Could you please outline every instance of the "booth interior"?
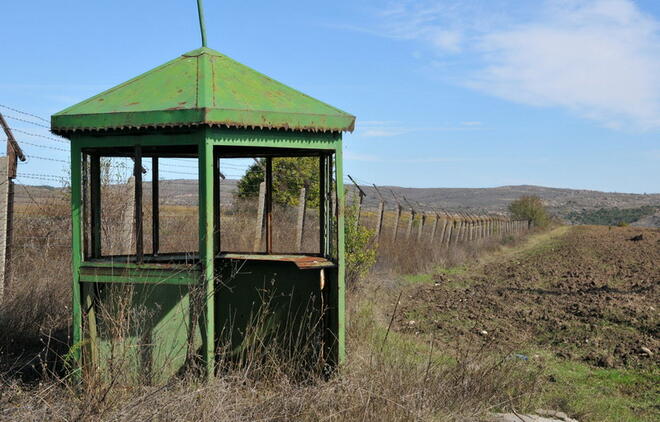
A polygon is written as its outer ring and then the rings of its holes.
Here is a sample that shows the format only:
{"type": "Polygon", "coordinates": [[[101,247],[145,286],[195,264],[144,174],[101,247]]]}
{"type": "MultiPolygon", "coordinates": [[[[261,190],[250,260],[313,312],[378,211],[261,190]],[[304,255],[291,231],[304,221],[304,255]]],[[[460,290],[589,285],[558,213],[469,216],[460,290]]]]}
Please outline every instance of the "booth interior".
{"type": "Polygon", "coordinates": [[[196,306],[195,291],[204,273],[199,247],[206,239],[205,221],[200,211],[212,212],[215,339],[216,358],[243,359],[255,340],[291,352],[306,349],[307,359],[335,361],[337,313],[328,311],[337,299],[332,297],[332,284],[338,282],[337,259],[337,182],[334,150],[229,146],[213,146],[212,169],[203,169],[197,145],[136,146],[82,148],[82,239],[84,255],[80,268],[80,279],[85,311],[85,330],[96,346],[92,347],[91,358],[97,362],[107,361],[116,349],[110,343],[117,336],[109,314],[120,312],[117,299],[126,299],[133,309],[140,308],[141,322],[129,330],[128,336],[136,351],[131,358],[144,376],[162,380],[180,371],[208,340],[202,305],[196,306]],[[201,184],[208,173],[211,179],[212,195],[208,198],[201,184]],[[171,203],[169,196],[185,197],[184,203],[171,203]],[[118,294],[116,289],[130,287],[130,294],[118,294]]]}

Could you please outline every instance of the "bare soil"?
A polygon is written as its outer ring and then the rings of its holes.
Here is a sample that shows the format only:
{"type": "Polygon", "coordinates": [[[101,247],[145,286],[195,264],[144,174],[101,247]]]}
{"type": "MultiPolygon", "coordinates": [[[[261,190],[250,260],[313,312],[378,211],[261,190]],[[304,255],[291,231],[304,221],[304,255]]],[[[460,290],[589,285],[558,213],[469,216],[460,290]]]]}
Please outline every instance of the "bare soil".
{"type": "Polygon", "coordinates": [[[439,270],[432,283],[416,283],[402,299],[395,327],[399,331],[421,335],[433,335],[450,343],[452,339],[471,337],[478,343],[488,342],[494,346],[514,350],[522,344],[529,350],[548,350],[562,358],[583,361],[595,366],[613,368],[657,368],[660,361],[659,321],[660,289],[660,230],[630,227],[616,228],[585,226],[557,229],[542,242],[467,268],[439,270]]]}

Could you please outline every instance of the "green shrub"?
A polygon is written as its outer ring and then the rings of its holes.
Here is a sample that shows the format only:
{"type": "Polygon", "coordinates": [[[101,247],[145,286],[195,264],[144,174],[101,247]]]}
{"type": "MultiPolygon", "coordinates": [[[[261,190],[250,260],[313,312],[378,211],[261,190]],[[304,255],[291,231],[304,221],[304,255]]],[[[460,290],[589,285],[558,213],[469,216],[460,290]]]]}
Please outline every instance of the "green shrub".
{"type": "Polygon", "coordinates": [[[354,288],[363,276],[364,277],[376,262],[377,253],[376,246],[373,241],[374,235],[374,230],[369,229],[362,225],[357,224],[358,215],[356,206],[346,206],[345,211],[345,248],[346,270],[346,283],[349,288],[354,288]]]}
{"type": "Polygon", "coordinates": [[[540,197],[533,195],[523,195],[518,199],[509,204],[509,210],[515,220],[523,220],[532,221],[536,227],[544,227],[548,225],[550,221],[550,217],[548,214],[544,204],[540,197]]]}
{"type": "Polygon", "coordinates": [[[637,221],[642,218],[652,215],[658,211],[660,207],[647,205],[636,208],[625,208],[621,209],[617,207],[607,208],[602,208],[594,210],[584,210],[577,212],[571,212],[566,217],[572,224],[602,225],[617,226],[622,227],[637,221]]]}

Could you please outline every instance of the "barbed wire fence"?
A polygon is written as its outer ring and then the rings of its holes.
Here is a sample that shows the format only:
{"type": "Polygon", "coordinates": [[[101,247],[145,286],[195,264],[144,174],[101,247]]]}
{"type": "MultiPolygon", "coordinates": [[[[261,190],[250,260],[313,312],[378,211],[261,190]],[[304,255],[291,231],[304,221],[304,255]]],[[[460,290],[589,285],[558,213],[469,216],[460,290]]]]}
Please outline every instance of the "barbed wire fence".
{"type": "MultiPolygon", "coordinates": [[[[33,113],[0,104],[0,142],[5,141],[8,147],[5,154],[0,153],[0,302],[11,279],[20,279],[20,274],[12,275],[13,268],[20,272],[26,252],[54,251],[60,259],[70,259],[70,205],[69,188],[70,154],[69,141],[51,134],[48,120],[33,113]],[[52,169],[59,163],[62,167],[59,172],[52,169]]],[[[348,175],[345,181],[346,206],[356,213],[352,223],[372,230],[374,243],[394,245],[403,241],[408,244],[449,249],[465,244],[522,234],[532,228],[531,221],[515,220],[504,214],[466,208],[442,208],[432,204],[409,200],[403,194],[348,175]]],[[[186,198],[182,203],[174,201],[167,204],[173,207],[193,204],[197,194],[198,167],[195,159],[179,158],[160,158],[158,173],[169,190],[181,191],[186,198]]],[[[295,232],[292,237],[299,251],[303,250],[303,239],[308,225],[316,224],[313,207],[308,207],[307,199],[310,194],[302,188],[292,212],[295,232]]],[[[242,177],[247,169],[245,164],[226,163],[222,165],[221,190],[235,196],[236,188],[235,182],[242,177]]],[[[125,218],[135,204],[123,202],[114,218],[122,239],[131,242],[133,218],[125,218]]],[[[263,241],[264,190],[262,185],[255,205],[254,242],[255,247],[263,241]]],[[[130,171],[124,179],[114,181],[118,197],[131,202],[130,171]]],[[[165,212],[160,218],[187,219],[189,224],[197,224],[193,214],[183,215],[165,212]]],[[[143,172],[150,172],[149,162],[145,160],[143,172]]],[[[193,246],[196,242],[196,238],[186,240],[193,246]]],[[[174,236],[172,241],[183,241],[179,236],[174,236]]],[[[130,246],[123,245],[121,249],[130,250],[130,246]]]]}

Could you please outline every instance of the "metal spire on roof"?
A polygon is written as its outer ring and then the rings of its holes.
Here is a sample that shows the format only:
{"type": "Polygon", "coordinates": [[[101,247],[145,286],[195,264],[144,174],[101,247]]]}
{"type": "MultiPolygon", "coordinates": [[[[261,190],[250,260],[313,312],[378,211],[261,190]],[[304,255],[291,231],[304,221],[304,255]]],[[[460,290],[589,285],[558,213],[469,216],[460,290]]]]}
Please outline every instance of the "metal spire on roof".
{"type": "Polygon", "coordinates": [[[197,0],[197,3],[199,19],[201,35],[202,43],[202,47],[207,47],[206,36],[205,22],[204,20],[203,1],[201,0],[197,0]]]}

